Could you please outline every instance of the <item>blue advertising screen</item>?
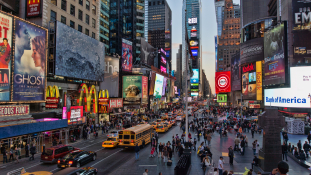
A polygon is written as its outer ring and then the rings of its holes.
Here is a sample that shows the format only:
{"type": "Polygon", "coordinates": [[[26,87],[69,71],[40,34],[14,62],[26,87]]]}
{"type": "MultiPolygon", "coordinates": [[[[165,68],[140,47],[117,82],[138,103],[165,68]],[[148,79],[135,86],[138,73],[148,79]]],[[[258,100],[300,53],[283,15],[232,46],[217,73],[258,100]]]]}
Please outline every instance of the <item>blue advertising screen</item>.
{"type": "Polygon", "coordinates": [[[193,69],[193,75],[190,80],[192,84],[193,83],[199,83],[199,69],[193,69]]]}
{"type": "Polygon", "coordinates": [[[198,50],[196,48],[195,50],[191,50],[192,52],[192,56],[198,56],[198,50]]]}

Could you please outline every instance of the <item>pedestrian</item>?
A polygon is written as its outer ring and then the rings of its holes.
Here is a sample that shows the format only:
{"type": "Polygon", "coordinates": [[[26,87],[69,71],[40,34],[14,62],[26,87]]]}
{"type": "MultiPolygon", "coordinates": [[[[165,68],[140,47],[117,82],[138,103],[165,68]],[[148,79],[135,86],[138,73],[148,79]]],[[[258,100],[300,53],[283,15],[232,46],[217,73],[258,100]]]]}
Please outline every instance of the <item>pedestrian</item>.
{"type": "Polygon", "coordinates": [[[136,142],[136,146],[134,147],[135,153],[135,160],[136,162],[139,158],[139,154],[140,148],[136,142]]]}
{"type": "Polygon", "coordinates": [[[18,160],[20,156],[20,152],[18,148],[16,147],[15,146],[15,150],[16,160],[18,164],[19,162],[18,160]]]}
{"type": "Polygon", "coordinates": [[[257,143],[256,145],[256,140],[252,143],[253,147],[252,146],[254,157],[256,154],[256,147],[257,143]]]}
{"type": "Polygon", "coordinates": [[[237,137],[239,136],[237,136],[234,141],[235,145],[234,150],[237,151],[238,151],[239,146],[240,142],[240,139],[237,137]]]}
{"type": "Polygon", "coordinates": [[[254,138],[254,129],[252,128],[251,130],[252,138],[254,138]]]}
{"type": "Polygon", "coordinates": [[[194,138],[193,145],[193,150],[196,151],[196,142],[197,144],[196,138],[194,138]]]}
{"type": "Polygon", "coordinates": [[[173,152],[171,147],[168,147],[168,159],[171,160],[172,160],[172,154],[173,152]]]}
{"type": "Polygon", "coordinates": [[[176,143],[175,139],[173,139],[172,144],[172,152],[174,152],[174,150],[176,143]]]}
{"type": "Polygon", "coordinates": [[[211,163],[209,158],[207,154],[206,155],[203,159],[202,164],[203,162],[203,174],[205,175],[205,174],[207,167],[211,166],[211,163]]]}
{"type": "MultiPolygon", "coordinates": [[[[289,139],[288,138],[288,137],[287,133],[285,133],[283,137],[283,138],[285,142],[286,145],[289,139]]],[[[311,140],[311,136],[310,134],[310,138],[311,140]]],[[[308,138],[309,140],[309,135],[308,138]]],[[[310,141],[309,142],[310,144],[310,141]]]]}
{"type": "Polygon", "coordinates": [[[256,153],[258,156],[259,152],[259,145],[258,140],[254,140],[256,141],[256,153]]]}
{"type": "Polygon", "coordinates": [[[297,148],[299,149],[299,153],[302,148],[301,140],[299,140],[297,144],[297,148]]]}
{"type": "Polygon", "coordinates": [[[13,147],[11,147],[9,153],[10,157],[9,158],[9,163],[11,160],[11,158],[13,162],[14,160],[14,154],[13,147]]]}
{"type": "Polygon", "coordinates": [[[183,150],[184,150],[183,146],[179,143],[179,146],[178,151],[179,157],[183,154],[183,150]]]}
{"type": "Polygon", "coordinates": [[[306,158],[310,157],[309,156],[308,153],[310,149],[310,146],[306,140],[305,143],[303,146],[304,152],[305,150],[306,158]]]}
{"type": "Polygon", "coordinates": [[[32,145],[30,149],[30,152],[32,156],[28,159],[31,160],[31,159],[34,160],[34,154],[36,153],[36,149],[34,145],[32,145]]]}
{"type": "Polygon", "coordinates": [[[144,171],[143,175],[148,175],[148,169],[145,169],[145,173],[144,171]]]}
{"type": "Polygon", "coordinates": [[[223,175],[223,165],[224,163],[223,158],[221,155],[218,163],[218,165],[219,175],[223,175]]]}
{"type": "Polygon", "coordinates": [[[207,137],[208,145],[210,145],[212,137],[211,138],[211,133],[207,134],[207,137]]]}
{"type": "Polygon", "coordinates": [[[229,156],[229,162],[232,166],[233,164],[234,152],[232,148],[232,146],[231,146],[227,149],[229,149],[229,154],[228,152],[229,156]]]}
{"type": "Polygon", "coordinates": [[[241,146],[241,155],[244,155],[245,149],[245,141],[243,136],[240,144],[241,146]]]}
{"type": "Polygon", "coordinates": [[[163,146],[161,142],[159,144],[159,152],[158,157],[162,157],[163,146]]]}
{"type": "Polygon", "coordinates": [[[251,165],[253,170],[253,166],[255,166],[253,165],[258,166],[259,160],[256,155],[255,157],[254,155],[254,158],[252,164],[251,165]]]}
{"type": "Polygon", "coordinates": [[[168,154],[167,147],[166,145],[163,149],[163,162],[166,163],[167,158],[168,154]]]}
{"type": "Polygon", "coordinates": [[[287,158],[287,144],[286,146],[285,142],[283,142],[282,149],[282,156],[284,161],[284,156],[286,159],[286,161],[288,161],[287,158]]]}
{"type": "Polygon", "coordinates": [[[25,157],[29,157],[29,144],[27,143],[25,147],[25,157]]]}
{"type": "Polygon", "coordinates": [[[309,133],[307,137],[307,139],[310,145],[311,138],[311,134],[309,133]]]}
{"type": "Polygon", "coordinates": [[[7,156],[7,152],[4,148],[3,153],[3,164],[6,163],[8,163],[7,156]]]}

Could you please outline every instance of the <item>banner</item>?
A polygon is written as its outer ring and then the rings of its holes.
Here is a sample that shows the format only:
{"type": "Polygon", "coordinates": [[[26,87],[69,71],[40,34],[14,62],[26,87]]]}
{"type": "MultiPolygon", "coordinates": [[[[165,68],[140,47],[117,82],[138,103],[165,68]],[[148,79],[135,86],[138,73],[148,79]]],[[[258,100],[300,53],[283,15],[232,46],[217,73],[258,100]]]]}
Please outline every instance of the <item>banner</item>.
{"type": "Polygon", "coordinates": [[[46,67],[46,39],[47,31],[28,23],[15,19],[15,37],[14,72],[13,81],[14,79],[13,88],[13,101],[45,101],[46,67]]]}
{"type": "Polygon", "coordinates": [[[30,110],[29,107],[29,105],[8,105],[6,106],[0,106],[0,117],[12,116],[21,115],[28,115],[30,110]]]}
{"type": "Polygon", "coordinates": [[[125,39],[122,39],[122,58],[121,63],[122,67],[122,71],[128,71],[128,72],[132,71],[133,54],[132,53],[132,42],[125,39]]]}
{"type": "Polygon", "coordinates": [[[154,55],[155,48],[150,45],[150,44],[145,41],[145,38],[141,38],[141,50],[140,48],[141,53],[140,55],[141,63],[148,64],[146,65],[152,66],[154,65],[155,53],[154,55]]]}
{"type": "Polygon", "coordinates": [[[242,66],[242,89],[243,99],[248,99],[255,100],[257,96],[256,95],[257,90],[256,87],[256,67],[256,63],[251,63],[243,65],[242,66]]]}
{"type": "Polygon", "coordinates": [[[156,74],[155,72],[152,72],[151,77],[150,84],[149,95],[153,95],[154,93],[155,82],[156,74]]]}
{"type": "Polygon", "coordinates": [[[11,58],[12,41],[12,37],[13,25],[12,27],[13,22],[13,18],[4,14],[0,13],[0,22],[1,20],[0,27],[1,31],[0,36],[0,101],[9,101],[10,99],[10,93],[11,73],[11,67],[12,61],[11,63],[12,57],[11,58]]]}
{"type": "Polygon", "coordinates": [[[41,12],[41,2],[44,0],[26,0],[26,16],[27,18],[31,17],[35,17],[40,16],[41,12]]]}
{"type": "Polygon", "coordinates": [[[70,108],[70,112],[67,113],[68,123],[77,122],[82,120],[83,114],[83,106],[73,106],[71,107],[70,108]]]}
{"type": "Polygon", "coordinates": [[[148,104],[148,77],[144,76],[142,76],[142,104],[148,104]]]}
{"type": "Polygon", "coordinates": [[[237,91],[241,90],[241,72],[240,59],[240,55],[238,54],[233,56],[232,55],[231,61],[231,65],[232,81],[232,91],[237,91]]]}
{"type": "Polygon", "coordinates": [[[110,97],[109,101],[110,99],[109,104],[109,108],[122,108],[123,106],[123,99],[121,98],[114,98],[116,99],[112,98],[112,100],[110,97]]]}
{"type": "Polygon", "coordinates": [[[123,103],[126,104],[141,104],[142,92],[142,76],[123,76],[123,96],[124,100],[123,103]]]}
{"type": "Polygon", "coordinates": [[[227,101],[227,94],[217,94],[217,102],[220,103],[226,103],[227,101]]]}
{"type": "Polygon", "coordinates": [[[257,61],[256,64],[256,85],[257,95],[256,100],[261,101],[262,99],[262,63],[261,61],[257,61]]]}

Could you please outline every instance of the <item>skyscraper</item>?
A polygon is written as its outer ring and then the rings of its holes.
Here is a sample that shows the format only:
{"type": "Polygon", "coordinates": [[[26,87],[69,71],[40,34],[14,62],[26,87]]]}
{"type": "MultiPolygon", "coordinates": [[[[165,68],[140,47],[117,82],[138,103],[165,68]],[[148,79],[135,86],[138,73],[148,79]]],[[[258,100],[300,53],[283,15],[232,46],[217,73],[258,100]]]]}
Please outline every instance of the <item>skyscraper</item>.
{"type": "Polygon", "coordinates": [[[116,53],[121,55],[122,49],[122,38],[128,40],[132,42],[133,58],[133,64],[136,60],[140,60],[139,56],[140,54],[140,41],[141,37],[144,37],[144,28],[145,16],[144,18],[145,10],[145,0],[110,0],[109,29],[109,48],[111,54],[116,53]]]}
{"type": "Polygon", "coordinates": [[[166,0],[158,1],[160,0],[148,0],[148,3],[146,3],[146,15],[148,12],[148,21],[146,25],[147,27],[145,34],[148,42],[150,44],[154,47],[159,49],[162,48],[164,49],[166,53],[166,57],[168,65],[169,70],[169,72],[172,67],[171,56],[171,46],[172,42],[171,40],[172,36],[171,32],[172,26],[171,27],[172,20],[172,12],[166,0]]]}
{"type": "MultiPolygon", "coordinates": [[[[105,44],[106,51],[108,51],[109,49],[109,8],[110,0],[101,0],[100,3],[100,17],[99,34],[99,40],[105,44]]],[[[106,53],[108,52],[104,52],[106,53]]]]}

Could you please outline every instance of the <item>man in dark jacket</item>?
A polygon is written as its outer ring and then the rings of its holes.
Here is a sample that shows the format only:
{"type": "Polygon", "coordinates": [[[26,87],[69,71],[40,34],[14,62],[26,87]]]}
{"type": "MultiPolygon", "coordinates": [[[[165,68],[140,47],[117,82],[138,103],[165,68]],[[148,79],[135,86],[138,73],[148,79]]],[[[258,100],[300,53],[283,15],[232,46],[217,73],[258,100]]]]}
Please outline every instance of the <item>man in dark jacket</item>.
{"type": "Polygon", "coordinates": [[[135,161],[139,159],[139,154],[140,148],[137,143],[135,147],[134,146],[135,154],[135,161]]]}
{"type": "Polygon", "coordinates": [[[31,159],[34,160],[34,154],[36,153],[36,149],[34,145],[30,148],[30,152],[32,156],[28,159],[31,160],[31,159]]]}
{"type": "Polygon", "coordinates": [[[310,157],[308,155],[309,149],[310,151],[310,146],[306,140],[303,146],[304,152],[305,150],[306,158],[310,157]]]}
{"type": "Polygon", "coordinates": [[[254,155],[254,158],[252,164],[252,170],[254,165],[257,166],[258,166],[259,160],[256,155],[255,157],[254,155]]]}
{"type": "Polygon", "coordinates": [[[286,146],[285,142],[283,142],[282,149],[282,156],[284,161],[284,156],[286,159],[286,161],[288,161],[287,158],[287,144],[286,146]]]}
{"type": "Polygon", "coordinates": [[[242,140],[240,144],[241,146],[241,152],[242,152],[241,155],[244,155],[245,149],[245,144],[244,137],[242,137],[242,140]],[[242,151],[242,150],[243,150],[244,151],[242,151]]]}
{"type": "Polygon", "coordinates": [[[25,147],[25,157],[29,157],[29,144],[27,142],[27,145],[25,147]]]}
{"type": "Polygon", "coordinates": [[[232,146],[231,145],[228,149],[229,151],[228,155],[229,153],[229,162],[232,166],[233,165],[233,161],[234,153],[232,146]]]}
{"type": "Polygon", "coordinates": [[[299,150],[299,153],[301,149],[302,151],[302,147],[301,140],[299,140],[298,144],[297,142],[297,146],[299,150]]]}

